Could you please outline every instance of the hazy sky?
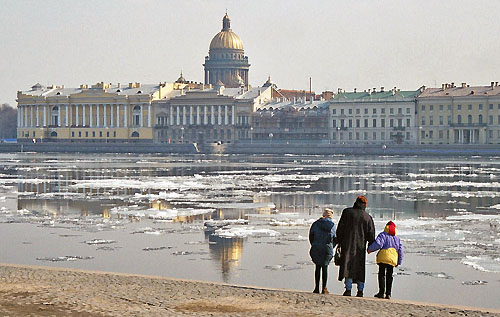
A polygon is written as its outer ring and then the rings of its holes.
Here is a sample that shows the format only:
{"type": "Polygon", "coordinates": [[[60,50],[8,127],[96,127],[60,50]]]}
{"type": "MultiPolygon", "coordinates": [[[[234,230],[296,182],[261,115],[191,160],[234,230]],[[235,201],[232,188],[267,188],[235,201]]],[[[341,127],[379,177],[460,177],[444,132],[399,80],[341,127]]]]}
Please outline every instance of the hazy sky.
{"type": "Polygon", "coordinates": [[[492,81],[500,81],[500,1],[393,0],[323,1],[266,0],[237,1],[207,0],[201,1],[97,0],[74,1],[36,0],[0,0],[0,103],[7,102],[14,106],[17,90],[28,90],[34,83],[63,85],[70,87],[99,82],[126,83],[131,82],[154,83],[175,81],[182,70],[187,80],[200,81],[204,79],[203,63],[213,36],[221,30],[223,14],[228,10],[232,29],[243,41],[245,52],[251,64],[249,76],[252,86],[262,85],[269,75],[281,89],[308,89],[311,76],[313,91],[345,89],[391,88],[416,89],[422,85],[438,87],[444,82],[467,83],[474,85],[488,85],[492,81]]]}

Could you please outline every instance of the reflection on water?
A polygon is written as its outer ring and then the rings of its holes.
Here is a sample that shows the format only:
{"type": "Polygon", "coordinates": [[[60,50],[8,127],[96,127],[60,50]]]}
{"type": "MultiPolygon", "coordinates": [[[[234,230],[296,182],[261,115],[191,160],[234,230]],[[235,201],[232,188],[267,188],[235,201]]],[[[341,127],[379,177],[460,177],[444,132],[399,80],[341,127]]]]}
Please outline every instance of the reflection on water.
{"type": "MultiPolygon", "coordinates": [[[[370,157],[366,158],[318,156],[248,156],[242,155],[220,156],[170,156],[58,155],[19,153],[15,154],[0,154],[0,208],[18,210],[33,217],[40,216],[54,219],[68,217],[96,217],[101,219],[99,230],[125,225],[127,221],[138,221],[149,217],[153,222],[198,223],[209,220],[249,220],[252,227],[265,228],[273,224],[301,228],[291,239],[278,241],[285,245],[294,241],[302,241],[311,219],[317,218],[324,207],[333,207],[337,220],[342,209],[351,205],[358,194],[365,194],[369,200],[368,210],[375,219],[409,220],[421,217],[442,218],[467,212],[497,215],[500,204],[500,164],[497,158],[469,158],[445,159],[410,157],[370,157]]],[[[220,269],[223,281],[229,281],[232,273],[240,267],[246,238],[242,236],[227,238],[207,234],[205,241],[212,259],[220,269]]],[[[179,233],[171,228],[158,232],[173,235],[179,233]]],[[[151,246],[144,249],[158,251],[168,248],[151,246]]],[[[9,215],[5,221],[13,222],[18,214],[9,215]]],[[[54,223],[42,218],[49,226],[54,223]]],[[[290,238],[290,233],[279,232],[290,238]]],[[[88,221],[89,227],[97,222],[88,221]]]]}

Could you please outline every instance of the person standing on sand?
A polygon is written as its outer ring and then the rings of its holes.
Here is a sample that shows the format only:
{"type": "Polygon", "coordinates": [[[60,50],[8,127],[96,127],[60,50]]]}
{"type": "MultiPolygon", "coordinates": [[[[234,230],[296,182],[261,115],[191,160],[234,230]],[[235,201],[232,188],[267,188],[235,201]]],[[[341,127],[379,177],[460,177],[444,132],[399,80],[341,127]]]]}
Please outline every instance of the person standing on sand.
{"type": "Polygon", "coordinates": [[[367,200],[365,196],[358,196],[353,207],[344,209],[341,216],[336,233],[338,243],[341,249],[341,253],[338,280],[341,281],[345,278],[345,289],[344,296],[351,296],[352,285],[354,281],[357,285],[357,297],[363,297],[363,293],[365,277],[366,246],[375,240],[375,229],[373,219],[365,210],[367,206],[367,200]]]}
{"type": "Polygon", "coordinates": [[[327,287],[328,271],[328,266],[333,257],[333,249],[336,244],[336,240],[335,225],[332,219],[333,215],[333,211],[327,207],[323,212],[323,216],[314,222],[311,226],[309,233],[309,241],[311,245],[310,251],[310,255],[315,265],[315,287],[313,293],[319,293],[320,274],[322,278],[322,294],[329,294],[327,287]]]}
{"type": "Polygon", "coordinates": [[[379,298],[384,298],[384,292],[386,299],[390,299],[392,290],[393,272],[394,267],[398,267],[402,262],[404,254],[403,250],[403,246],[400,240],[396,235],[396,225],[390,220],[386,225],[383,232],[378,235],[374,242],[369,245],[367,252],[369,254],[377,250],[381,250],[377,253],[376,260],[379,267],[378,278],[379,292],[373,296],[379,298]]]}

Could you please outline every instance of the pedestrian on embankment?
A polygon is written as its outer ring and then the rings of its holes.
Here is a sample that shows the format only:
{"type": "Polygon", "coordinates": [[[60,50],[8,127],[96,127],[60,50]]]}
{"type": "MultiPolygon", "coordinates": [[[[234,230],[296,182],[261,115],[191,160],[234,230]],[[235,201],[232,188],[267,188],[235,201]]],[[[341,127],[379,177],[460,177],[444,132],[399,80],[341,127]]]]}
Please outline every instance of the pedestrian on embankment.
{"type": "Polygon", "coordinates": [[[329,294],[327,287],[328,273],[328,267],[333,257],[333,251],[336,244],[336,232],[335,225],[332,218],[333,216],[333,210],[326,208],[323,213],[323,216],[314,222],[311,226],[309,233],[309,241],[311,245],[310,252],[309,251],[311,258],[315,265],[315,287],[312,293],[319,293],[320,276],[322,280],[322,294],[329,294]]]}
{"type": "Polygon", "coordinates": [[[357,283],[357,297],[363,297],[363,293],[365,280],[365,273],[366,251],[367,243],[370,244],[375,240],[375,229],[372,217],[365,211],[367,206],[367,200],[365,196],[358,196],[353,207],[344,209],[341,216],[336,233],[337,237],[337,241],[341,249],[338,281],[344,280],[345,288],[344,296],[351,296],[352,284],[357,283]]]}

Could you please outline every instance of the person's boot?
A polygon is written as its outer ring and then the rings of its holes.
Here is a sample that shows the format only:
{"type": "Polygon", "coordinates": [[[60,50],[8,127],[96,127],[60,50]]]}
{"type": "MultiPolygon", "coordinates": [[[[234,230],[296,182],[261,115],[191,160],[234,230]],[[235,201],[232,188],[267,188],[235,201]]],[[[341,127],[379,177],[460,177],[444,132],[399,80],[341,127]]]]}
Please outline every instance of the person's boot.
{"type": "Polygon", "coordinates": [[[384,298],[384,296],[383,292],[381,292],[379,291],[378,293],[374,295],[374,297],[379,298],[384,298]]]}
{"type": "Polygon", "coordinates": [[[391,295],[389,294],[385,296],[385,299],[391,299],[391,295]]]}
{"type": "Polygon", "coordinates": [[[322,294],[329,294],[329,292],[327,288],[328,287],[324,287],[322,291],[322,294]]]}
{"type": "Polygon", "coordinates": [[[318,293],[319,295],[319,289],[317,288],[316,287],[313,291],[313,293],[318,293]]]}
{"type": "Polygon", "coordinates": [[[351,290],[347,290],[347,288],[343,294],[343,296],[351,296],[351,290]]]}
{"type": "Polygon", "coordinates": [[[363,297],[363,291],[361,290],[360,292],[358,289],[356,296],[357,297],[363,297]]]}

